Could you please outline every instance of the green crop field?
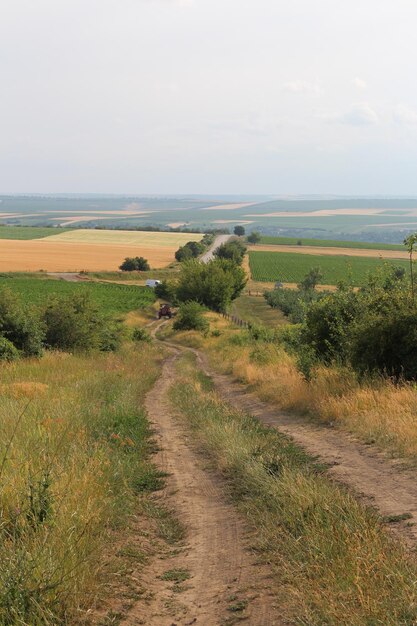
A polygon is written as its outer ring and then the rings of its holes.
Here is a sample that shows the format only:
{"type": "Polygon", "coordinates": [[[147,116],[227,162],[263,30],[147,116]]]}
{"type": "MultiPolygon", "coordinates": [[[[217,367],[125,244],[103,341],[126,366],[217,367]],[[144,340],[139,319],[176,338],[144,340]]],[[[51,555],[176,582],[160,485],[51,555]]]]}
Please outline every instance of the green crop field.
{"type": "Polygon", "coordinates": [[[257,281],[266,282],[273,282],[278,281],[286,283],[299,283],[309,270],[314,267],[320,267],[323,277],[320,284],[336,285],[339,281],[345,281],[355,286],[359,286],[365,283],[369,273],[381,267],[386,263],[390,265],[403,267],[408,271],[409,264],[407,260],[384,261],[378,258],[361,257],[349,256],[351,257],[333,255],[325,256],[294,253],[266,252],[262,251],[250,251],[249,256],[249,261],[252,278],[257,281]]]}
{"type": "Polygon", "coordinates": [[[52,296],[67,296],[72,294],[87,293],[103,312],[111,315],[125,313],[138,309],[144,308],[155,301],[154,291],[148,288],[128,285],[81,282],[80,283],[49,279],[16,278],[0,277],[0,288],[7,287],[19,295],[27,303],[38,305],[44,305],[52,296]]]}
{"type": "Polygon", "coordinates": [[[399,250],[404,251],[405,249],[404,245],[398,244],[389,244],[354,241],[330,240],[325,240],[306,238],[262,236],[260,243],[268,245],[297,245],[301,240],[301,246],[334,247],[346,248],[365,249],[388,250],[399,250]]]}
{"type": "Polygon", "coordinates": [[[61,234],[72,230],[74,229],[63,228],[41,227],[10,226],[9,226],[0,226],[0,239],[19,240],[28,240],[39,239],[61,234]]]}

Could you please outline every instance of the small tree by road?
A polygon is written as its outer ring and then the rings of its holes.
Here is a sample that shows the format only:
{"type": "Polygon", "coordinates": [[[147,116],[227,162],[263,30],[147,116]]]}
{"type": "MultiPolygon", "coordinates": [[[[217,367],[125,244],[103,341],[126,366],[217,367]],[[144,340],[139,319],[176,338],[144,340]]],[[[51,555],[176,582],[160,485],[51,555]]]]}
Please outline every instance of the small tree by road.
{"type": "Polygon", "coordinates": [[[256,244],[260,242],[261,240],[261,236],[259,232],[255,231],[252,232],[252,233],[248,235],[247,239],[248,243],[252,244],[256,244]]]}
{"type": "Polygon", "coordinates": [[[236,225],[234,228],[234,231],[233,231],[235,235],[240,237],[245,235],[245,229],[244,227],[240,225],[236,225]]]}

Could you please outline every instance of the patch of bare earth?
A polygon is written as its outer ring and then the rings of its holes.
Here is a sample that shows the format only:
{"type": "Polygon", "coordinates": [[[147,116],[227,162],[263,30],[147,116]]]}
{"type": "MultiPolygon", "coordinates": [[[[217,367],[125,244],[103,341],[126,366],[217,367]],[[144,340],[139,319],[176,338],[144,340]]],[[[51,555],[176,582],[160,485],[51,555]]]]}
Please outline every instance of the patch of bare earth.
{"type": "Polygon", "coordinates": [[[168,474],[166,489],[157,497],[166,509],[172,509],[185,531],[185,539],[174,547],[167,545],[143,570],[141,583],[147,590],[145,598],[135,603],[121,623],[127,626],[139,624],[150,626],[184,626],[193,624],[204,626],[233,624],[244,619],[253,626],[271,626],[281,624],[278,610],[274,605],[273,581],[268,570],[257,562],[256,555],[250,550],[251,538],[232,504],[228,502],[223,481],[195,449],[186,432],[173,415],[168,398],[168,391],[175,377],[175,363],[178,353],[174,353],[165,363],[161,377],[147,397],[146,408],[160,448],[155,460],[159,468],[168,474]]]}

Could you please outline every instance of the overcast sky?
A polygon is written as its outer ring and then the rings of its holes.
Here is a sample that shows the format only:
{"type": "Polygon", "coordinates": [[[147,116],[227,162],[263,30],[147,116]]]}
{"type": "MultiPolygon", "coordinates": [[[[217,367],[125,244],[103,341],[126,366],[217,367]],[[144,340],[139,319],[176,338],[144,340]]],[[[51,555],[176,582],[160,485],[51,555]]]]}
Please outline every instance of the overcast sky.
{"type": "Polygon", "coordinates": [[[417,0],[0,0],[0,192],[210,193],[273,194],[329,193],[352,194],[417,194],[417,0]]]}

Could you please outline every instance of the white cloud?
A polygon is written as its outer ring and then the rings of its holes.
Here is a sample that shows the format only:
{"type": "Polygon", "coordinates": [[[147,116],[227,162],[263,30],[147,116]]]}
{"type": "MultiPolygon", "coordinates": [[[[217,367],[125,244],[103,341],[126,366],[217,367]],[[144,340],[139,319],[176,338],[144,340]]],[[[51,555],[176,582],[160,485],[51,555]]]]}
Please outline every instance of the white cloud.
{"type": "Polygon", "coordinates": [[[349,110],[344,113],[333,115],[327,117],[328,121],[332,121],[347,125],[360,126],[368,126],[377,124],[379,120],[378,115],[370,105],[366,103],[361,103],[357,104],[354,104],[349,110]]]}
{"type": "Polygon", "coordinates": [[[363,90],[367,88],[367,84],[366,81],[358,77],[357,77],[352,80],[353,85],[359,89],[363,90]]]}
{"type": "Polygon", "coordinates": [[[287,82],[282,85],[286,91],[293,93],[312,93],[318,95],[321,91],[321,89],[317,82],[313,82],[301,80],[295,80],[287,82]]]}
{"type": "Polygon", "coordinates": [[[398,105],[394,111],[393,116],[395,121],[400,124],[408,126],[417,126],[417,112],[410,108],[403,105],[398,105]]]}

